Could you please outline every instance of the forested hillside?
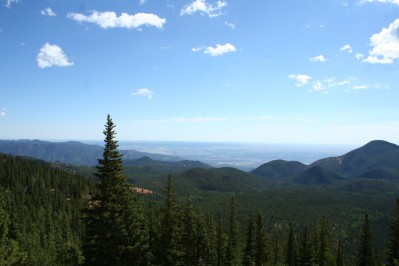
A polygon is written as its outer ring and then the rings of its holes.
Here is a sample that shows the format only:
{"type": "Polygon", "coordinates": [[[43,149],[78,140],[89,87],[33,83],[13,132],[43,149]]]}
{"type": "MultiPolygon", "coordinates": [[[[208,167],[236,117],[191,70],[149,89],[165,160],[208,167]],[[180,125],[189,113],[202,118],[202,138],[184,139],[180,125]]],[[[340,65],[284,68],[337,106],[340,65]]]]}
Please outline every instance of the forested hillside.
{"type": "MultiPolygon", "coordinates": [[[[396,248],[399,244],[399,202],[394,203],[398,193],[398,180],[360,176],[356,178],[334,174],[336,170],[328,164],[319,162],[309,166],[294,162],[277,161],[263,165],[259,170],[249,173],[232,168],[211,168],[203,163],[186,161],[170,163],[155,161],[147,157],[124,163],[115,138],[115,126],[109,116],[106,125],[103,155],[96,168],[78,168],[4,154],[0,154],[0,258],[0,265],[297,265],[379,265],[383,263],[394,266],[399,256],[396,248]],[[77,172],[95,172],[92,176],[81,176],[77,172]],[[144,189],[149,189],[150,193],[143,194],[144,189]]],[[[367,170],[372,169],[352,158],[360,158],[368,164],[372,156],[363,152],[371,146],[367,145],[363,148],[339,158],[346,164],[360,166],[367,170]]],[[[374,157],[382,158],[380,152],[389,154],[397,148],[382,142],[372,144],[374,157]],[[380,144],[388,148],[380,149],[380,144]]],[[[395,164],[374,163],[373,170],[382,165],[387,169],[394,169],[395,164]]]]}
{"type": "MultiPolygon", "coordinates": [[[[76,265],[84,261],[80,250],[83,232],[80,220],[80,209],[87,205],[91,196],[95,191],[95,186],[92,179],[85,178],[75,173],[65,170],[56,168],[47,163],[27,158],[0,154],[0,192],[5,201],[5,207],[10,223],[8,230],[8,237],[14,241],[19,246],[19,250],[24,254],[26,265],[76,265]]],[[[0,265],[10,265],[6,263],[0,265]]]]}

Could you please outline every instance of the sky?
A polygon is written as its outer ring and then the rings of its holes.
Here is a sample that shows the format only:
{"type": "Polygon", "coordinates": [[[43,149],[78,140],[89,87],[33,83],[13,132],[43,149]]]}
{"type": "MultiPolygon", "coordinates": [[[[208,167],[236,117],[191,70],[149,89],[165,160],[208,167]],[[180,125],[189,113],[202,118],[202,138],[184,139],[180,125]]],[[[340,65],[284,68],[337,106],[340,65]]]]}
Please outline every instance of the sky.
{"type": "Polygon", "coordinates": [[[302,1],[288,0],[218,0],[99,0],[95,1],[43,0],[0,0],[0,139],[93,140],[102,140],[106,114],[110,114],[116,126],[117,140],[248,142],[276,143],[363,144],[376,138],[399,144],[399,0],[306,0],[302,1]]]}

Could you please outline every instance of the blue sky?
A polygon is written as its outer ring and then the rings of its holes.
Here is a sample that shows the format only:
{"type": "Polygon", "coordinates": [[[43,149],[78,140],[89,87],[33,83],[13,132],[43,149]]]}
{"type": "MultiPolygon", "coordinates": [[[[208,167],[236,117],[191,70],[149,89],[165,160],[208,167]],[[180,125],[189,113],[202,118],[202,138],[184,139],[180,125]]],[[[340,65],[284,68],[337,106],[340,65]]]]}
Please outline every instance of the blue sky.
{"type": "Polygon", "coordinates": [[[113,117],[120,140],[160,140],[286,143],[362,144],[376,138],[399,143],[399,0],[372,0],[334,1],[314,0],[298,1],[184,0],[56,1],[0,0],[0,139],[98,140],[103,138],[102,131],[108,112],[113,117]]]}

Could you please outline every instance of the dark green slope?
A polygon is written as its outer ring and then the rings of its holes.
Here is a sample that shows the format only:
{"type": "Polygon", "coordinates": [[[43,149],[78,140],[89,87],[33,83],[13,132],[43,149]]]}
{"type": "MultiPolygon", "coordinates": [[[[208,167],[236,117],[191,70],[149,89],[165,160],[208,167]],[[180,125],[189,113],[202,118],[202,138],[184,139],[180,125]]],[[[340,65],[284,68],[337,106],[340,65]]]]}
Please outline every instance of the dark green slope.
{"type": "Polygon", "coordinates": [[[364,177],[368,178],[389,179],[399,179],[399,146],[385,141],[373,141],[365,145],[342,156],[328,158],[317,161],[309,166],[320,166],[323,170],[348,178],[359,178],[364,177]]]}
{"type": "Polygon", "coordinates": [[[318,186],[321,185],[323,186],[333,184],[340,181],[344,180],[342,177],[335,174],[327,171],[325,170],[321,167],[316,165],[317,166],[312,166],[307,169],[301,173],[298,174],[293,177],[289,180],[293,183],[305,185],[314,185],[318,186]]]}
{"type": "Polygon", "coordinates": [[[189,182],[197,188],[201,190],[216,191],[243,192],[248,192],[253,191],[260,190],[266,187],[270,186],[270,182],[259,176],[254,175],[234,168],[224,167],[223,168],[203,169],[197,168],[189,170],[181,174],[176,176],[176,182],[181,181],[189,182]]]}
{"type": "Polygon", "coordinates": [[[153,178],[157,176],[170,174],[174,175],[181,172],[194,168],[213,168],[209,165],[198,161],[192,161],[186,160],[174,162],[171,162],[154,160],[147,156],[146,156],[136,160],[125,160],[123,164],[124,166],[124,173],[133,181],[137,182],[145,178],[153,178]]]}
{"type": "Polygon", "coordinates": [[[292,176],[304,171],[307,167],[306,165],[296,161],[275,160],[268,162],[251,171],[252,174],[258,175],[266,178],[272,180],[281,182],[286,181],[292,176]]]}

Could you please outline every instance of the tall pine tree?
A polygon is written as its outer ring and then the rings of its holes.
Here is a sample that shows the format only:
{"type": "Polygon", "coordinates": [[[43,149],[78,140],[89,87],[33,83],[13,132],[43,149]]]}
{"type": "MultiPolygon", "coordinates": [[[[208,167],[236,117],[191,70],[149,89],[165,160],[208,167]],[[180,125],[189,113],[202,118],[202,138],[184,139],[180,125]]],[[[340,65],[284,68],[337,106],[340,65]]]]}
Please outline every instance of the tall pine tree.
{"type": "Polygon", "coordinates": [[[360,236],[360,245],[357,253],[356,260],[356,265],[359,266],[377,266],[378,262],[372,234],[370,228],[368,217],[366,213],[361,235],[360,236]]]}
{"type": "Polygon", "coordinates": [[[390,226],[390,237],[387,249],[387,265],[390,266],[398,266],[399,264],[399,200],[397,197],[396,202],[396,206],[392,222],[390,226]]]}
{"type": "Polygon", "coordinates": [[[122,156],[117,149],[118,145],[115,139],[115,126],[109,114],[104,132],[105,138],[105,145],[102,159],[100,159],[97,167],[98,173],[94,174],[100,179],[98,185],[100,192],[99,196],[94,198],[91,205],[84,211],[84,219],[86,230],[83,246],[83,251],[87,265],[148,265],[149,259],[148,234],[140,205],[135,195],[127,181],[127,177],[122,172],[122,156]]]}
{"type": "Polygon", "coordinates": [[[241,264],[240,234],[237,210],[237,206],[235,202],[234,198],[232,198],[230,204],[229,230],[228,241],[227,252],[226,257],[227,261],[227,265],[232,266],[242,265],[241,264]]]}

